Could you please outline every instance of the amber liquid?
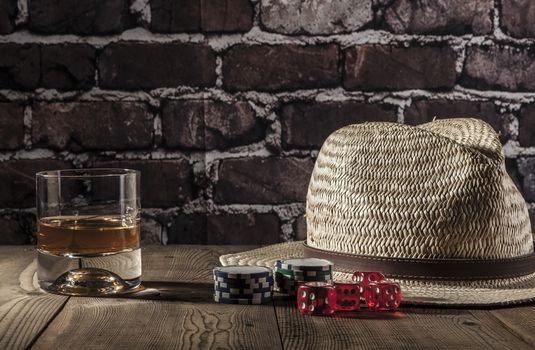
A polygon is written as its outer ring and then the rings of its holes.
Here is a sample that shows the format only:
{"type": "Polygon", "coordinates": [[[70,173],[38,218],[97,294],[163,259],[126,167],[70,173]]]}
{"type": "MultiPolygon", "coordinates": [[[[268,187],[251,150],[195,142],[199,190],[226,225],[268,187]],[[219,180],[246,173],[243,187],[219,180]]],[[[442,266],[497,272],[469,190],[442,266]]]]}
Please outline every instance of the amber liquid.
{"type": "Polygon", "coordinates": [[[104,255],[133,250],[139,248],[140,242],[140,226],[138,220],[133,220],[124,216],[116,215],[118,216],[69,216],[49,217],[41,218],[37,224],[38,244],[38,249],[44,252],[55,255],[64,256],[104,255]]]}

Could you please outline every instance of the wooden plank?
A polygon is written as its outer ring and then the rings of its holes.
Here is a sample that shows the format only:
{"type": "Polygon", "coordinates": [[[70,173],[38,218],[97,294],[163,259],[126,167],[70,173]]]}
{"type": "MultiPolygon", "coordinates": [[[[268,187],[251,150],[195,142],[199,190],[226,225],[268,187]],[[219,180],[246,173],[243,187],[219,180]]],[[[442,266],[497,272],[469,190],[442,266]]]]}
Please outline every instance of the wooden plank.
{"type": "Polygon", "coordinates": [[[492,315],[509,328],[520,338],[535,348],[535,306],[529,306],[524,306],[499,309],[491,311],[492,315]]]}
{"type": "Polygon", "coordinates": [[[349,348],[370,349],[397,348],[406,349],[455,349],[459,348],[480,349],[498,348],[503,349],[521,349],[532,348],[505,328],[490,315],[488,311],[476,311],[449,309],[405,308],[395,313],[374,313],[364,311],[332,317],[312,317],[299,314],[293,301],[276,299],[275,306],[284,349],[345,349],[349,348]]]}
{"type": "Polygon", "coordinates": [[[281,345],[273,305],[251,306],[240,306],[216,304],[212,301],[213,285],[212,268],[219,263],[219,254],[235,251],[235,247],[211,248],[207,247],[169,246],[146,248],[143,252],[143,278],[149,285],[172,290],[175,294],[175,299],[181,301],[80,298],[71,298],[61,312],[34,344],[34,349],[48,349],[57,347],[60,343],[62,348],[106,349],[157,348],[185,348],[280,349],[281,345]]]}
{"type": "Polygon", "coordinates": [[[36,283],[36,271],[35,248],[27,246],[0,246],[0,266],[1,270],[0,291],[0,349],[24,349],[39,335],[69,298],[62,296],[47,294],[40,291],[36,283]]]}

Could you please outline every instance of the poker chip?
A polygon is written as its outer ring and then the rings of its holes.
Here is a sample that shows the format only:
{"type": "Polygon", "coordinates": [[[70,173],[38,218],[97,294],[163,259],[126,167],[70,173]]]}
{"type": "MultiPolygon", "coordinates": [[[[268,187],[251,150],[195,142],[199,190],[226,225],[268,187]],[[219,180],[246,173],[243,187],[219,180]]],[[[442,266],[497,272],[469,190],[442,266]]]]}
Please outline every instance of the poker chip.
{"type": "Polygon", "coordinates": [[[221,282],[215,281],[214,286],[219,289],[230,289],[232,288],[237,289],[241,289],[245,290],[248,289],[256,290],[263,289],[269,289],[273,286],[273,282],[271,281],[259,283],[253,283],[245,284],[237,283],[239,284],[233,283],[221,282]]]}
{"type": "Polygon", "coordinates": [[[270,303],[272,302],[272,298],[256,299],[234,299],[222,298],[217,295],[214,294],[214,301],[218,303],[226,304],[230,304],[251,305],[258,305],[270,303]]]}
{"type": "Polygon", "coordinates": [[[287,294],[291,296],[295,296],[300,285],[311,282],[327,283],[331,283],[332,275],[332,268],[333,264],[328,260],[312,258],[297,258],[293,259],[277,260],[275,264],[275,270],[274,277],[276,285],[276,290],[281,293],[287,294]]]}
{"type": "Polygon", "coordinates": [[[217,267],[213,269],[213,273],[215,277],[218,277],[228,279],[251,280],[256,279],[267,278],[273,275],[272,270],[266,267],[258,266],[239,266],[231,266],[217,267]]]}
{"type": "Polygon", "coordinates": [[[271,302],[272,298],[274,280],[273,271],[268,268],[257,266],[228,266],[224,267],[217,267],[213,269],[214,281],[214,301],[219,303],[236,304],[261,304],[271,302]]]}
{"type": "Polygon", "coordinates": [[[322,271],[314,270],[310,271],[292,270],[277,268],[276,271],[282,274],[289,275],[297,276],[310,277],[322,277],[326,275],[330,275],[331,274],[331,270],[320,270],[322,271]]]}
{"type": "Polygon", "coordinates": [[[273,282],[273,276],[272,276],[250,279],[227,278],[216,276],[214,276],[214,281],[222,283],[224,283],[236,285],[251,285],[264,283],[268,283],[272,284],[273,282]]]}
{"type": "Polygon", "coordinates": [[[277,260],[274,267],[287,270],[314,271],[331,271],[333,264],[329,261],[324,259],[312,258],[296,258],[294,259],[277,260]]]}
{"type": "Polygon", "coordinates": [[[214,295],[218,296],[219,298],[234,299],[260,299],[271,298],[272,296],[272,292],[270,291],[262,293],[240,294],[235,294],[217,291],[215,291],[214,295]]]}

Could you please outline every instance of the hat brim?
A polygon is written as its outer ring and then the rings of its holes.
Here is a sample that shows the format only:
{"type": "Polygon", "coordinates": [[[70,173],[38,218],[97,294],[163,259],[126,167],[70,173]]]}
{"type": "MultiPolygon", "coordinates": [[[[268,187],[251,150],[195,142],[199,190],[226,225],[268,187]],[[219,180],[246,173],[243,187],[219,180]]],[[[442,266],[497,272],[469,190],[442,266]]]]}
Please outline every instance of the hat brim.
{"type": "MultiPolygon", "coordinates": [[[[401,284],[403,295],[403,304],[466,307],[501,306],[527,303],[535,301],[535,273],[527,275],[508,279],[476,280],[467,281],[461,280],[449,281],[427,280],[415,280],[391,279],[401,284]]],[[[276,260],[281,259],[304,256],[303,241],[297,241],[272,245],[244,252],[220,256],[220,260],[223,265],[255,265],[273,268],[276,260]]],[[[337,271],[334,265],[333,278],[336,282],[351,281],[351,274],[337,271]]]]}

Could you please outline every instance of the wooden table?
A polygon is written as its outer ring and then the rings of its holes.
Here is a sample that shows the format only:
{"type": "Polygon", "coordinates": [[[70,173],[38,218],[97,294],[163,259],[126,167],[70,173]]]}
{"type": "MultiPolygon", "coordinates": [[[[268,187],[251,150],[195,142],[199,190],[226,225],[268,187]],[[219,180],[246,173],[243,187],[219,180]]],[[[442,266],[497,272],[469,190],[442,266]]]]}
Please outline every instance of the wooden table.
{"type": "Polygon", "coordinates": [[[535,347],[535,306],[482,310],[422,308],[402,308],[399,312],[374,314],[364,312],[335,317],[309,317],[300,315],[291,300],[278,295],[273,305],[243,306],[217,304],[212,301],[213,284],[211,268],[219,264],[218,258],[221,254],[248,249],[244,247],[212,246],[156,246],[143,248],[143,278],[153,286],[174,290],[176,297],[172,300],[142,300],[115,298],[88,298],[68,297],[43,293],[36,286],[36,265],[34,248],[18,246],[1,246],[0,251],[0,349],[126,349],[139,348],[162,349],[170,348],[189,349],[222,348],[237,349],[321,349],[387,348],[522,349],[535,347]]]}

